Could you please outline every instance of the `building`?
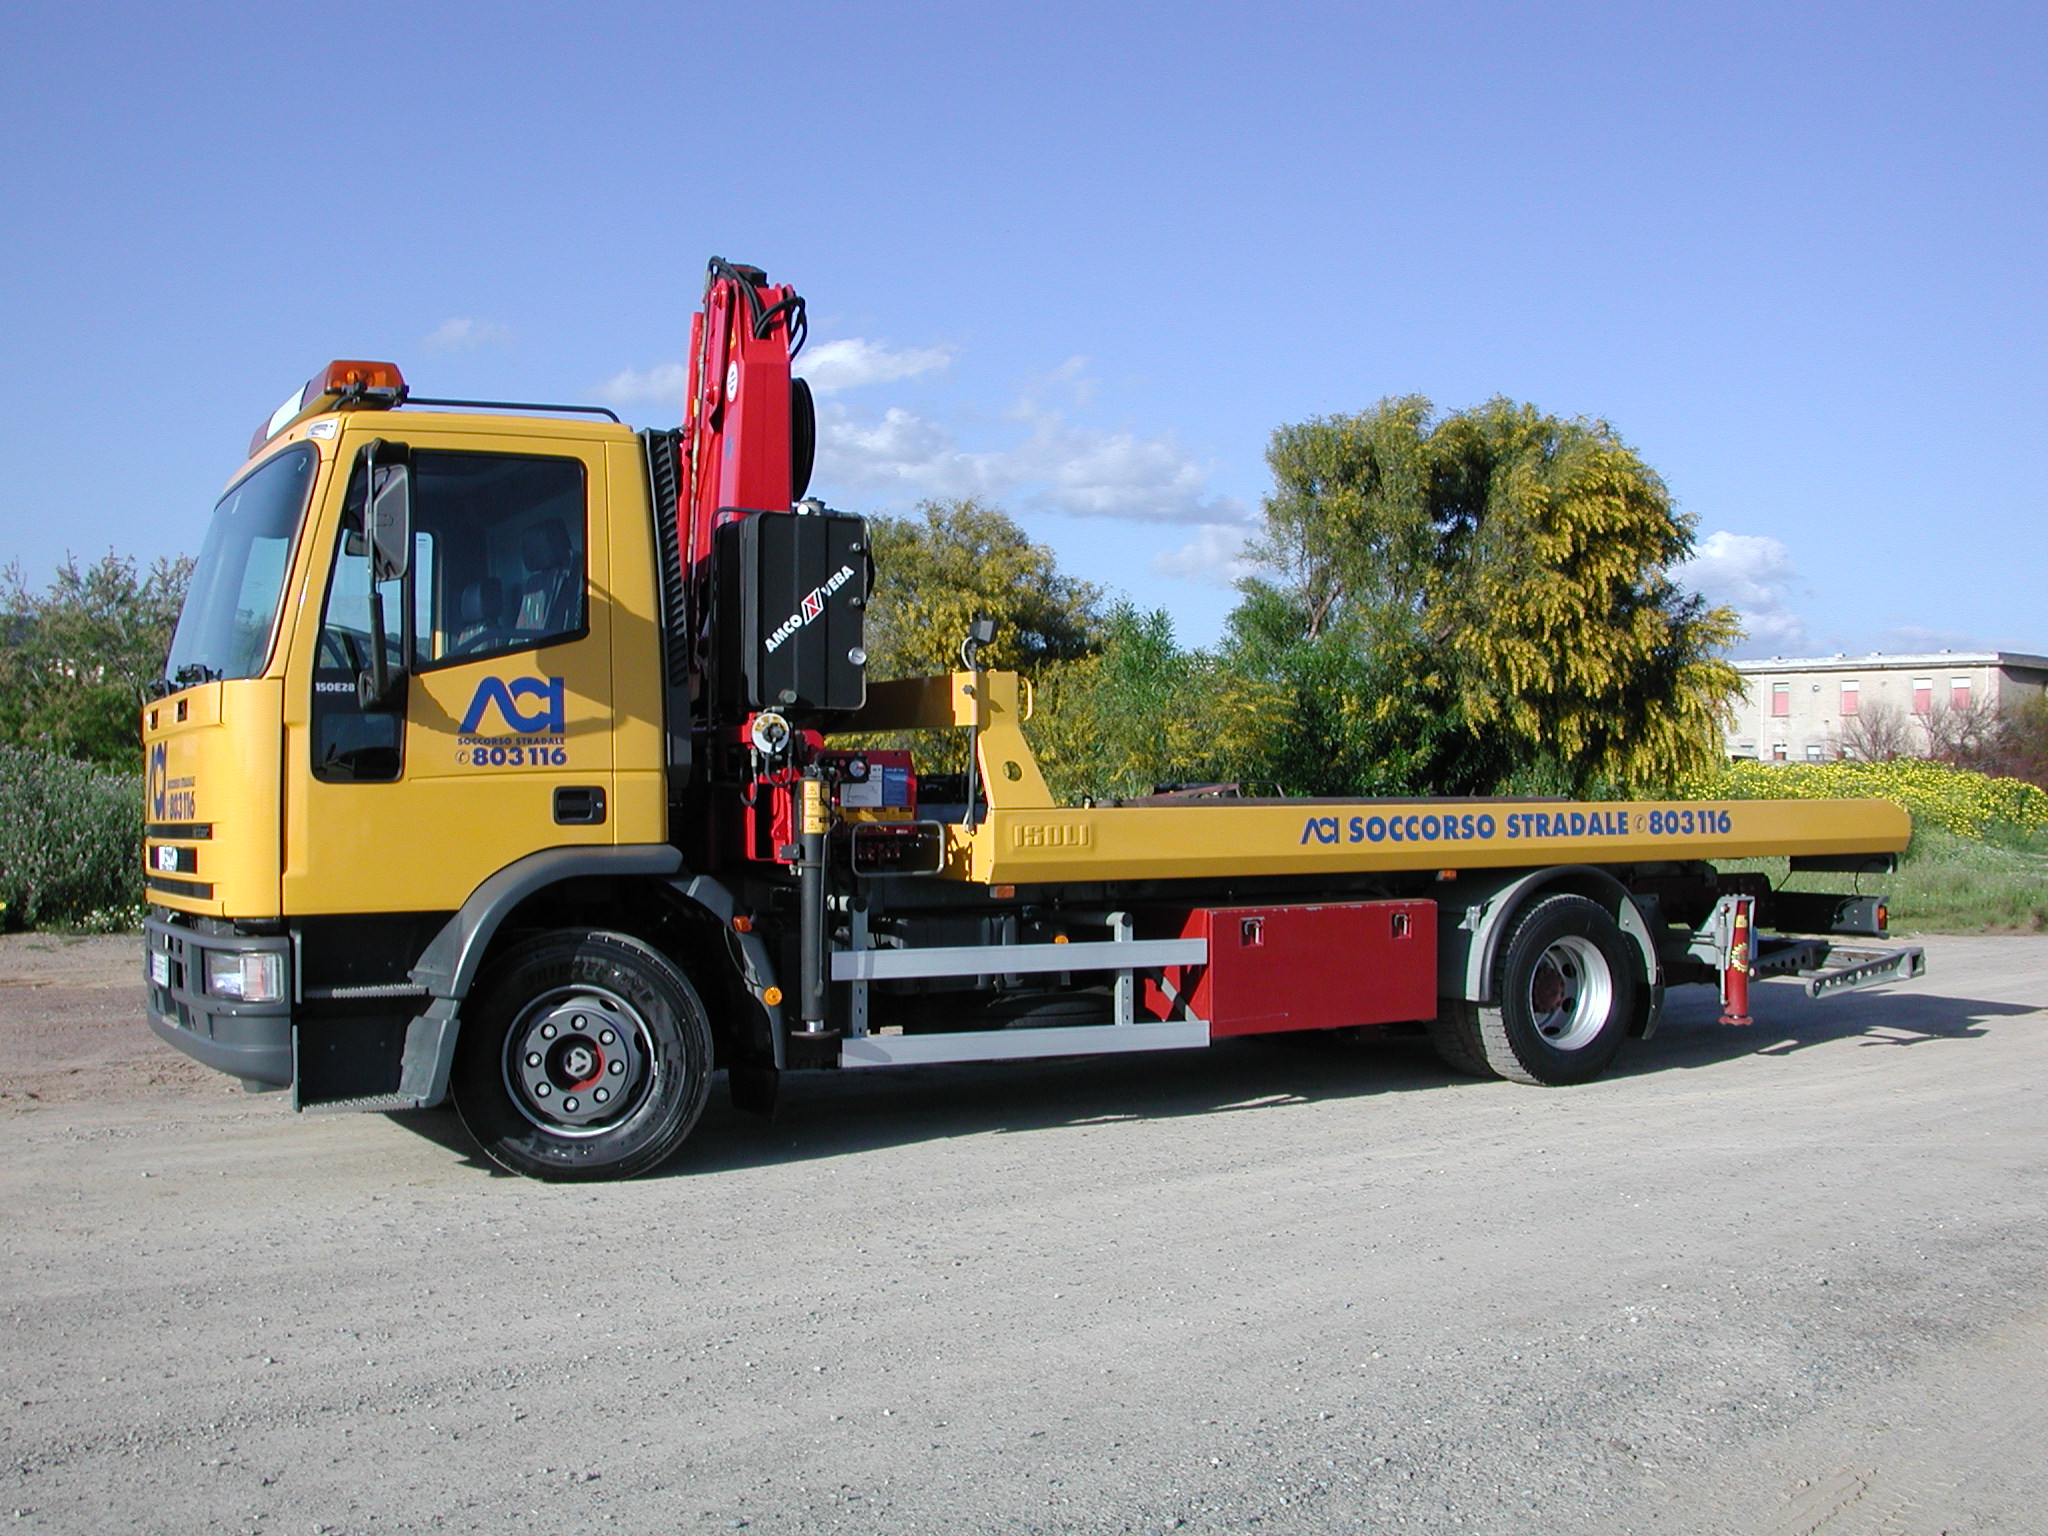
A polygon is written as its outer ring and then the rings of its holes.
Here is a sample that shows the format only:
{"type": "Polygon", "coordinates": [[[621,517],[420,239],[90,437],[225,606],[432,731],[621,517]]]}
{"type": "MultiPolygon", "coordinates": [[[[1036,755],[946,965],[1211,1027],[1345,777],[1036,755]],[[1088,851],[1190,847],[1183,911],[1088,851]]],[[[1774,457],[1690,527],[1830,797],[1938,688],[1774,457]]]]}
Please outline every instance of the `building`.
{"type": "Polygon", "coordinates": [[[1980,709],[1988,703],[2004,710],[2041,694],[2048,685],[2048,656],[2018,652],[1944,652],[1923,654],[1751,659],[1733,663],[1747,685],[1726,738],[1730,757],[1782,761],[1825,761],[1841,755],[1841,738],[1873,709],[1891,713],[1905,721],[1912,751],[1926,750],[1926,722],[1944,713],[1980,709]]]}

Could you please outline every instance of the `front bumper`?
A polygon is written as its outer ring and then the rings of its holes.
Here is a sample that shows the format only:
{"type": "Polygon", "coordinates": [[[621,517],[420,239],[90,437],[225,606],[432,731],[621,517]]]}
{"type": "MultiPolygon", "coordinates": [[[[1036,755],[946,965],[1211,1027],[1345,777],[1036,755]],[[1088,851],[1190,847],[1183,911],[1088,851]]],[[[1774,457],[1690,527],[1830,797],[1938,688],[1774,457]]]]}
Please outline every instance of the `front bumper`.
{"type": "Polygon", "coordinates": [[[204,926],[156,908],[145,921],[146,1010],[151,1029],[165,1041],[208,1066],[253,1083],[282,1088],[293,1082],[292,967],[291,940],[283,935],[241,935],[208,921],[204,926]],[[284,997],[275,1003],[250,1003],[205,993],[206,950],[280,953],[284,970],[284,997]]]}

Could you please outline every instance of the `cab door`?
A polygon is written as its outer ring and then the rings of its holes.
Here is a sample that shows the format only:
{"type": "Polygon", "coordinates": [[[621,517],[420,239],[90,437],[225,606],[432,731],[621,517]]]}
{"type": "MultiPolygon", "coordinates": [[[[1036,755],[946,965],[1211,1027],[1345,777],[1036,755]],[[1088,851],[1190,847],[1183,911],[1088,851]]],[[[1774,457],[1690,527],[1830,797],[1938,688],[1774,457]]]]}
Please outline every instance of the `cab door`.
{"type": "Polygon", "coordinates": [[[320,618],[288,747],[296,796],[287,817],[286,910],[294,914],[448,911],[494,872],[539,848],[611,842],[612,754],[611,606],[590,573],[608,570],[602,445],[564,437],[449,430],[407,430],[400,445],[386,417],[379,462],[401,453],[411,469],[413,537],[409,571],[378,586],[387,659],[406,675],[384,707],[364,700],[357,680],[369,669],[377,622],[363,531],[364,473],[351,444],[343,444],[349,476],[332,530],[325,587],[307,589],[320,618]]]}

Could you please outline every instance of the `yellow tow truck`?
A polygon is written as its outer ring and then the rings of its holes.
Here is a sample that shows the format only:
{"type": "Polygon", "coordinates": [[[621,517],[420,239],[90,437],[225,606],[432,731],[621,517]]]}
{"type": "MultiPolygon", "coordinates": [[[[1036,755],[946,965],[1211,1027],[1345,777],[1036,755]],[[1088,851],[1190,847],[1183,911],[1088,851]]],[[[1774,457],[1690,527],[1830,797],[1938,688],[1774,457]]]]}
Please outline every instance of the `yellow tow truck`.
{"type": "Polygon", "coordinates": [[[806,498],[816,418],[791,362],[804,339],[804,301],[757,270],[714,260],[692,331],[688,416],[678,430],[633,432],[602,408],[423,399],[390,363],[334,362],[266,420],[212,517],[159,695],[145,707],[148,1016],[163,1039],[256,1089],[290,1089],[297,1108],[415,1109],[453,1101],[489,1156],[514,1171],[551,1180],[625,1177],[656,1167],[683,1144],[721,1068],[739,1106],[770,1111],[782,1071],[1187,1049],[1235,1034],[1380,1026],[1424,1030],[1454,1069],[1545,1084],[1585,1082],[1656,1024],[1667,985],[1718,983],[1730,1022],[1745,1022],[1751,977],[1798,973],[1817,994],[1918,975],[1920,951],[1887,944],[1883,898],[1786,893],[1710,861],[1787,854],[1796,868],[1880,874],[1909,842],[1909,818],[1890,802],[1573,803],[1525,799],[1320,801],[1174,791],[1113,805],[1056,805],[1028,748],[1029,686],[978,661],[992,633],[977,623],[951,676],[869,681],[863,627],[873,568],[865,523],[806,498]],[[921,772],[916,753],[855,746],[879,732],[965,732],[965,773],[921,772]]]}

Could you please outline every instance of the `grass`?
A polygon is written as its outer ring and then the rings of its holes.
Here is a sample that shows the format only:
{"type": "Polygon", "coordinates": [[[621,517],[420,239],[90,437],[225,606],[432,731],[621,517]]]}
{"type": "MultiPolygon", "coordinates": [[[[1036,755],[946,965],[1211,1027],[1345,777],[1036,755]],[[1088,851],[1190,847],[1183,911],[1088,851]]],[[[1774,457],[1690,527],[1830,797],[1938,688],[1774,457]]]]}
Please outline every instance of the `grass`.
{"type": "Polygon", "coordinates": [[[2036,933],[2048,931],[2048,833],[2010,834],[1982,841],[1922,824],[1894,874],[1887,876],[1853,876],[1804,873],[1787,877],[1788,861],[1782,857],[1721,862],[1721,869],[1763,871],[1789,890],[1859,891],[1889,896],[1892,930],[1903,933],[2036,933]]]}

